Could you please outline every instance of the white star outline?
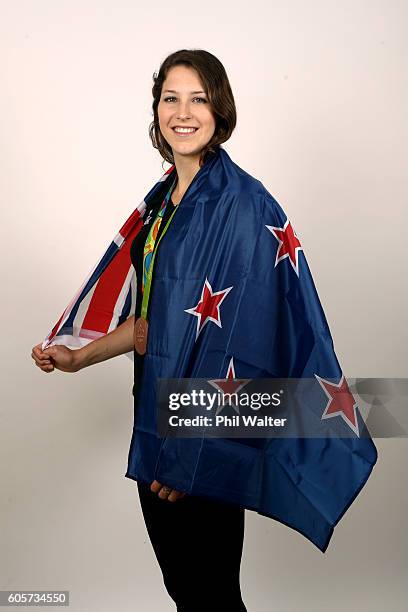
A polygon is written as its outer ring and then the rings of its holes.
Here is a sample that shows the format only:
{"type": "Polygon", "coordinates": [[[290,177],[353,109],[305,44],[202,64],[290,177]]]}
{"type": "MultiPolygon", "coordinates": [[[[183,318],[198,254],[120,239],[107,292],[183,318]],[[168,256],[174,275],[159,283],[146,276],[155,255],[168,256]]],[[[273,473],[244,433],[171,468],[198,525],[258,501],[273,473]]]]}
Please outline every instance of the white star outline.
{"type": "MultiPolygon", "coordinates": [[[[236,378],[234,362],[233,361],[233,355],[230,360],[229,365],[227,371],[226,380],[231,379],[235,379],[236,378]],[[232,376],[229,375],[232,373],[232,376]]],[[[234,393],[238,393],[243,387],[249,383],[253,379],[243,379],[242,383],[236,387],[234,393]]],[[[216,381],[208,380],[207,382],[212,386],[219,391],[220,389],[216,381]]],[[[239,407],[234,404],[230,403],[229,404],[235,411],[239,416],[239,407]]],[[[216,417],[226,405],[217,406],[216,417]]]]}
{"type": "Polygon", "coordinates": [[[213,321],[218,327],[222,328],[220,317],[220,307],[225,298],[233,287],[233,286],[226,289],[215,292],[213,292],[211,285],[206,277],[202,290],[201,297],[195,307],[183,310],[187,313],[192,314],[197,317],[197,324],[196,335],[195,340],[197,340],[199,334],[204,328],[208,321],[213,321]],[[205,289],[206,285],[212,297],[219,294],[226,293],[216,306],[217,310],[218,319],[215,319],[214,317],[207,315],[205,320],[200,331],[200,325],[202,314],[195,311],[198,305],[203,301],[205,289]]]}
{"type": "MultiPolygon", "coordinates": [[[[270,226],[265,224],[265,227],[272,233],[279,243],[276,255],[275,268],[280,261],[288,257],[292,267],[299,278],[299,264],[298,251],[303,250],[303,246],[295,246],[295,255],[296,263],[295,265],[287,252],[279,257],[278,257],[281,247],[284,243],[277,235],[274,230],[285,232],[290,222],[288,217],[283,227],[270,226]]],[[[300,241],[300,238],[292,225],[293,232],[295,237],[300,241]]]]}
{"type": "Polygon", "coordinates": [[[356,409],[358,405],[356,401],[352,404],[356,425],[353,424],[347,417],[342,410],[341,410],[327,414],[327,412],[333,400],[333,398],[327,390],[324,384],[325,382],[332,386],[338,388],[342,386],[344,379],[344,373],[341,377],[339,383],[335,384],[322,378],[315,373],[315,377],[317,378],[320,385],[328,399],[325,409],[320,419],[327,419],[332,417],[341,416],[345,422],[353,431],[358,437],[360,437],[358,425],[358,421],[356,409]]]}

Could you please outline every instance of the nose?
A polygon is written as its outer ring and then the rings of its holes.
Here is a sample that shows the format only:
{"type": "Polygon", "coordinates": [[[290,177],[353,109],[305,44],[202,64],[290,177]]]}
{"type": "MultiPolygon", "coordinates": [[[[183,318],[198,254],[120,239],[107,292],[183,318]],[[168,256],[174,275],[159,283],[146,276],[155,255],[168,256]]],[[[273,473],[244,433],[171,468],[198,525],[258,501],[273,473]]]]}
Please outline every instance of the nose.
{"type": "Polygon", "coordinates": [[[186,119],[191,118],[190,102],[188,100],[184,102],[181,101],[178,107],[177,117],[181,119],[186,119]]]}

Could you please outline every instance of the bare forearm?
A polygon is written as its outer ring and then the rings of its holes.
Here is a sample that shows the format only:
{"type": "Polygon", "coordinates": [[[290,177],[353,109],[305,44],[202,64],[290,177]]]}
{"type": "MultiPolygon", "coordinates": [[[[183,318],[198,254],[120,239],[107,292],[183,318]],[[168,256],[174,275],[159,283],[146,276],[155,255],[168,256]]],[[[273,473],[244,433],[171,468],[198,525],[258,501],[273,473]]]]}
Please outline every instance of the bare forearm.
{"type": "Polygon", "coordinates": [[[100,362],[104,361],[133,350],[134,314],[114,330],[98,339],[91,342],[74,353],[79,367],[81,369],[100,362]]]}

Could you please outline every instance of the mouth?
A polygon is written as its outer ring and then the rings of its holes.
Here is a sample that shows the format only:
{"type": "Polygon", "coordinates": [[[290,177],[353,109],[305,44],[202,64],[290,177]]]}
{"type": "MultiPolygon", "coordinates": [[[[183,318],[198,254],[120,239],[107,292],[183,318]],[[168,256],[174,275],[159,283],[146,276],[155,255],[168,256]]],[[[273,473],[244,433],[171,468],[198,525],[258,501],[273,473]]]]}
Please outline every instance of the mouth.
{"type": "Polygon", "coordinates": [[[183,138],[190,137],[195,134],[198,130],[199,128],[192,127],[188,127],[176,126],[172,128],[173,132],[179,137],[183,138]]]}

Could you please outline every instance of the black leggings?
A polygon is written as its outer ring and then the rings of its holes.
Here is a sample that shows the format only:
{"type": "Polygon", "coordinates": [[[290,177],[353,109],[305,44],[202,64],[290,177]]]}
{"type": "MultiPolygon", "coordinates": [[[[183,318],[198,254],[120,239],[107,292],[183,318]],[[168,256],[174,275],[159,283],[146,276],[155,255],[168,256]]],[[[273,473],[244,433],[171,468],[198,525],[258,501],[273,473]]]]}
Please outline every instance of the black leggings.
{"type": "Polygon", "coordinates": [[[164,584],[170,596],[176,604],[178,612],[200,612],[204,611],[225,612],[247,612],[241,597],[239,577],[244,535],[244,507],[205,498],[187,495],[173,502],[159,498],[157,494],[152,492],[149,484],[139,481],[137,483],[142,510],[149,537],[162,572],[164,584]]]}

